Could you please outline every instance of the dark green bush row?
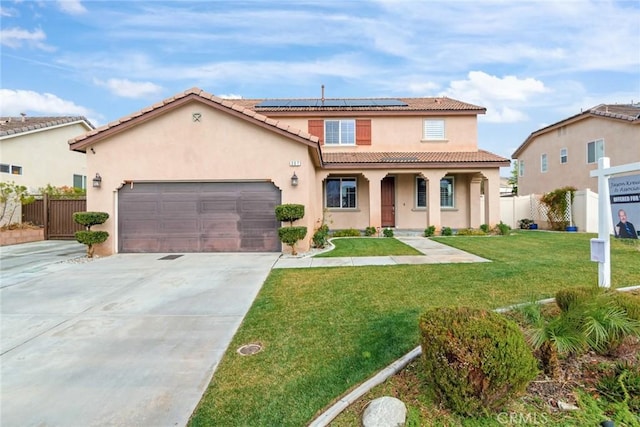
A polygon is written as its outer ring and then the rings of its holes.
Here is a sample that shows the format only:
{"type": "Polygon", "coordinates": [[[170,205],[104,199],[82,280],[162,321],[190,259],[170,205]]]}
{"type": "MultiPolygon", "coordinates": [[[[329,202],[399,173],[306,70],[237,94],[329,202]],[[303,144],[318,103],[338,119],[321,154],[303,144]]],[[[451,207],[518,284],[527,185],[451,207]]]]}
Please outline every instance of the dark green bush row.
{"type": "Polygon", "coordinates": [[[350,229],[337,230],[332,233],[333,238],[334,237],[357,237],[361,236],[361,232],[359,230],[352,228],[348,228],[350,229]]]}
{"type": "Polygon", "coordinates": [[[371,237],[377,234],[377,231],[375,227],[371,226],[365,228],[365,236],[371,237]]]}
{"type": "Polygon", "coordinates": [[[431,390],[437,399],[455,412],[464,415],[480,415],[499,410],[512,399],[522,393],[537,374],[537,363],[520,330],[516,324],[498,313],[477,309],[462,307],[458,308],[436,308],[428,310],[420,317],[419,324],[427,390],[431,390]]]}
{"type": "Polygon", "coordinates": [[[383,231],[383,236],[386,237],[392,237],[394,236],[394,232],[393,229],[389,228],[385,228],[383,231]]]}

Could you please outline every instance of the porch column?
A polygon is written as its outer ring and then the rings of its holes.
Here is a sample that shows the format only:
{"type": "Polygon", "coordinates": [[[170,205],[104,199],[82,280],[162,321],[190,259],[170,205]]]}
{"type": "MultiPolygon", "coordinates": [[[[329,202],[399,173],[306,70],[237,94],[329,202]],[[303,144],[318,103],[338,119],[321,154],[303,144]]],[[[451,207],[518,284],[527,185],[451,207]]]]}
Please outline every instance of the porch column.
{"type": "Polygon", "coordinates": [[[381,227],[381,218],[382,214],[381,207],[381,180],[387,175],[387,171],[368,171],[362,174],[369,182],[369,226],[376,227],[376,228],[381,227]]]}
{"type": "Polygon", "coordinates": [[[491,226],[497,225],[500,221],[500,183],[499,168],[494,171],[483,171],[483,173],[486,177],[485,186],[485,222],[491,226]]]}
{"type": "Polygon", "coordinates": [[[479,227],[481,224],[481,213],[484,208],[481,204],[481,185],[483,177],[480,173],[475,175],[471,176],[469,186],[469,198],[468,202],[469,210],[469,226],[474,229],[479,227]]]}
{"type": "Polygon", "coordinates": [[[438,171],[425,171],[421,173],[427,181],[427,219],[428,225],[434,225],[438,231],[442,228],[441,220],[440,189],[440,180],[445,176],[446,172],[438,171]]]}

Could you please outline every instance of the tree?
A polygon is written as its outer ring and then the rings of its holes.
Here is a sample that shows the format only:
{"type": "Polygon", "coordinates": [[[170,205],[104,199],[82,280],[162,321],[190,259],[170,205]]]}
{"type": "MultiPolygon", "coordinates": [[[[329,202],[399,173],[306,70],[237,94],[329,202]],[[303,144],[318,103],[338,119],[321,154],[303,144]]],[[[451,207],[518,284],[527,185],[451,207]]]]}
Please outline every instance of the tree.
{"type": "Polygon", "coordinates": [[[512,164],[511,176],[510,176],[508,180],[508,184],[512,186],[512,193],[517,195],[518,191],[518,183],[519,169],[519,165],[518,160],[514,160],[512,164]]]}
{"type": "Polygon", "coordinates": [[[280,227],[278,230],[279,239],[284,243],[290,246],[292,251],[292,255],[296,255],[295,244],[306,236],[307,232],[307,227],[301,226],[294,227],[293,222],[304,217],[304,206],[299,204],[283,204],[275,207],[275,212],[277,220],[290,222],[290,226],[286,227],[280,227]]]}
{"type": "Polygon", "coordinates": [[[28,204],[35,201],[35,197],[28,194],[27,187],[19,185],[12,181],[13,182],[0,182],[0,203],[2,206],[0,209],[0,223],[5,223],[9,225],[13,223],[13,217],[18,206],[28,204]]]}
{"type": "Polygon", "coordinates": [[[92,259],[94,252],[94,245],[102,243],[107,240],[109,234],[105,231],[92,231],[90,226],[102,224],[109,218],[109,214],[105,212],[75,212],[73,216],[74,221],[79,224],[84,226],[85,230],[75,232],[75,235],[76,240],[81,243],[87,245],[87,257],[92,259]]]}

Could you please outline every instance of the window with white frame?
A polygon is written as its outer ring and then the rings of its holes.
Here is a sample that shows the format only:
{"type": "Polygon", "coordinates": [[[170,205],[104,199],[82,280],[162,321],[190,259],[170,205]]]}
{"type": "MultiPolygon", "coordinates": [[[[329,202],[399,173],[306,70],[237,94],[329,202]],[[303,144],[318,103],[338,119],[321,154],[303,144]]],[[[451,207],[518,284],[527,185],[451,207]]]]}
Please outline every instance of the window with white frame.
{"type": "Polygon", "coordinates": [[[524,176],[525,168],[525,162],[522,160],[518,160],[518,173],[519,177],[523,177],[524,176]]]}
{"type": "Polygon", "coordinates": [[[327,208],[353,209],[357,207],[357,182],[356,178],[327,178],[325,184],[325,203],[327,208]]]}
{"type": "Polygon", "coordinates": [[[454,177],[443,177],[440,182],[440,203],[441,207],[450,208],[454,207],[454,177]]]}
{"type": "Polygon", "coordinates": [[[0,172],[3,173],[10,173],[10,171],[11,169],[9,164],[0,164],[0,172]]]}
{"type": "Polygon", "coordinates": [[[566,164],[568,161],[568,149],[566,148],[562,148],[560,151],[560,163],[562,164],[566,164]]]}
{"type": "Polygon", "coordinates": [[[587,163],[595,163],[602,157],[604,157],[604,142],[603,138],[598,140],[592,141],[587,143],[587,163]]]}
{"type": "Polygon", "coordinates": [[[73,187],[75,188],[86,189],[86,176],[82,175],[74,174],[73,177],[73,187]]]}
{"type": "Polygon", "coordinates": [[[11,167],[11,174],[16,175],[22,175],[23,173],[23,169],[21,166],[13,165],[11,167]]]}
{"type": "Polygon", "coordinates": [[[426,208],[427,204],[427,180],[421,177],[416,177],[416,208],[426,208]]]}
{"type": "Polygon", "coordinates": [[[342,145],[355,145],[355,120],[351,119],[344,120],[325,120],[324,125],[325,125],[324,142],[325,144],[342,145]]]}
{"type": "Polygon", "coordinates": [[[445,140],[445,121],[442,119],[425,119],[423,126],[423,140],[445,140]]]}
{"type": "Polygon", "coordinates": [[[541,155],[541,171],[542,173],[546,173],[548,169],[547,155],[546,153],[541,155]]]}

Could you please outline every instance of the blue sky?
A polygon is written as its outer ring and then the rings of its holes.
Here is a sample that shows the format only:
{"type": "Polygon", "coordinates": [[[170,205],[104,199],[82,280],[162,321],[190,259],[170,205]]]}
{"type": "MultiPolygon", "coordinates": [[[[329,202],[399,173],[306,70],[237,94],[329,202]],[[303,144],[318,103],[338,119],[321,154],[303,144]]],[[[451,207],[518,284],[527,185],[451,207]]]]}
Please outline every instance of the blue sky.
{"type": "Polygon", "coordinates": [[[320,97],[322,83],[327,97],[398,97],[447,96],[486,107],[488,114],[479,118],[479,146],[508,158],[531,132],[601,103],[640,102],[640,1],[570,0],[528,1],[308,0],[292,1],[83,1],[79,0],[19,1],[3,0],[0,6],[1,32],[0,115],[84,115],[96,125],[102,125],[194,86],[220,96],[252,98],[279,97],[320,97]]]}

